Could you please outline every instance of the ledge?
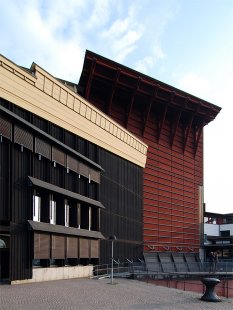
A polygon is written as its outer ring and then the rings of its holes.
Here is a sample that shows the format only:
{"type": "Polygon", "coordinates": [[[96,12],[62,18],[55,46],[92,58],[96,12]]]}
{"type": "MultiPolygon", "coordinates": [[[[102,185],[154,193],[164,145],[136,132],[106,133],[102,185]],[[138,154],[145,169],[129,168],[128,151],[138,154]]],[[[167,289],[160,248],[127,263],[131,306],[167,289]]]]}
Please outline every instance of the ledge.
{"type": "Polygon", "coordinates": [[[30,230],[46,232],[52,233],[56,233],[66,235],[70,235],[83,237],[99,239],[105,239],[101,232],[95,231],[91,231],[83,229],[80,229],[72,227],[67,227],[60,225],[55,225],[47,223],[42,222],[38,222],[30,220],[28,220],[28,229],[30,230]]]}
{"type": "Polygon", "coordinates": [[[102,204],[102,203],[98,201],[81,195],[70,191],[65,189],[43,181],[32,177],[30,176],[28,176],[29,180],[30,180],[31,184],[37,187],[43,188],[50,191],[72,198],[90,205],[95,206],[101,208],[105,208],[102,204]]]}

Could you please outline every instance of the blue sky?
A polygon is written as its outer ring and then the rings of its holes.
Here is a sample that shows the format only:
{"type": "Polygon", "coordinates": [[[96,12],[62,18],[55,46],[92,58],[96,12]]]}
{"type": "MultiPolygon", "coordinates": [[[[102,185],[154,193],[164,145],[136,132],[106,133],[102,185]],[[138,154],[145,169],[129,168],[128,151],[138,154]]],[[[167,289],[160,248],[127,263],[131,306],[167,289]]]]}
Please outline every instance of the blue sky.
{"type": "Polygon", "coordinates": [[[233,74],[233,0],[225,0],[100,0],[0,0],[0,53],[19,65],[30,67],[31,63],[35,62],[54,76],[71,81],[78,82],[82,68],[85,51],[87,49],[125,65],[194,95],[222,107],[222,111],[212,123],[205,127],[204,152],[204,162],[205,200],[208,211],[223,213],[233,212],[233,204],[231,194],[233,190],[233,106],[232,102],[233,74]]]}

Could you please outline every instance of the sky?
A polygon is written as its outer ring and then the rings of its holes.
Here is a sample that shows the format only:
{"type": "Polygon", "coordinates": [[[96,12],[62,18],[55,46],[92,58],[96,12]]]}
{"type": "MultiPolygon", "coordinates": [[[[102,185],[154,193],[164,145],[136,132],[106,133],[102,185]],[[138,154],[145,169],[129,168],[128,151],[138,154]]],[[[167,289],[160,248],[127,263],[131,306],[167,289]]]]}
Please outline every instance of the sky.
{"type": "Polygon", "coordinates": [[[0,0],[0,53],[18,65],[29,67],[34,62],[56,77],[78,83],[86,50],[90,50],[105,57],[141,72],[161,81],[221,107],[221,111],[214,121],[208,124],[204,129],[204,198],[207,212],[233,213],[233,203],[231,195],[233,191],[233,106],[232,102],[233,82],[233,0],[96,0],[0,0]]]}

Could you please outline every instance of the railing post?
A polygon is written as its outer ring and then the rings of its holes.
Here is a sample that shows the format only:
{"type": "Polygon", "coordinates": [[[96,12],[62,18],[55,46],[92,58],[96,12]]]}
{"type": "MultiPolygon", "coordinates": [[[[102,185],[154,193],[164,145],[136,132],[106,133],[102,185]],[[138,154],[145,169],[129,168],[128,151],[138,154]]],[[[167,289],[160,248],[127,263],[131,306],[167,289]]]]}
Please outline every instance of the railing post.
{"type": "Polygon", "coordinates": [[[114,244],[113,246],[115,239],[116,241],[116,237],[117,236],[113,235],[109,237],[109,239],[111,242],[111,284],[113,284],[113,271],[114,255],[114,244]]]}

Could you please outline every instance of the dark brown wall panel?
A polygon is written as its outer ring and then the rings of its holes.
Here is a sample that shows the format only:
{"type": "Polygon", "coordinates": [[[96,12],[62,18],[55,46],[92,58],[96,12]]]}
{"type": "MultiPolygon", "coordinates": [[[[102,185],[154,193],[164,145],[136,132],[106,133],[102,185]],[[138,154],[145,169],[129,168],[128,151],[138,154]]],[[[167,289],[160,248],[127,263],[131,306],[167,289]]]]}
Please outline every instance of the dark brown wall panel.
{"type": "Polygon", "coordinates": [[[23,223],[26,219],[30,218],[31,212],[30,206],[32,205],[32,199],[31,190],[28,186],[27,179],[28,175],[31,175],[31,151],[24,149],[22,152],[15,143],[12,151],[13,153],[13,158],[11,163],[12,167],[12,205],[12,209],[11,220],[15,223],[23,223]]]}
{"type": "Polygon", "coordinates": [[[66,244],[67,248],[66,249],[66,257],[69,258],[78,258],[78,238],[74,237],[67,237],[66,244]]]}
{"type": "Polygon", "coordinates": [[[108,240],[109,236],[114,235],[117,237],[114,250],[116,257],[123,261],[130,257],[131,258],[136,260],[137,258],[142,256],[142,168],[141,168],[118,157],[103,150],[99,151],[100,165],[103,167],[104,171],[101,176],[100,199],[106,208],[101,213],[101,225],[100,230],[107,239],[100,242],[100,263],[106,263],[110,261],[111,251],[110,242],[108,240]]]}
{"type": "Polygon", "coordinates": [[[41,154],[44,157],[50,160],[51,160],[51,145],[43,140],[37,137],[35,137],[35,153],[41,154]]]}
{"type": "Polygon", "coordinates": [[[10,142],[6,139],[3,138],[3,140],[0,144],[0,197],[1,204],[0,209],[0,221],[4,221],[8,222],[10,220],[10,216],[11,190],[10,180],[11,170],[10,157],[11,151],[11,147],[10,142]]]}
{"type": "Polygon", "coordinates": [[[27,231],[26,231],[24,226],[22,225],[11,224],[10,255],[10,281],[16,280],[29,279],[32,277],[32,268],[33,248],[30,246],[32,245],[31,234],[27,231]]]}
{"type": "Polygon", "coordinates": [[[99,240],[91,240],[90,243],[91,241],[90,248],[90,252],[91,250],[90,257],[93,258],[99,258],[99,242],[100,244],[99,240]]]}
{"type": "Polygon", "coordinates": [[[0,136],[2,136],[10,140],[12,140],[12,123],[4,118],[3,119],[0,115],[0,136]]]}
{"type": "Polygon", "coordinates": [[[90,240],[82,238],[79,238],[79,258],[89,258],[90,256],[90,240]]]}
{"type": "Polygon", "coordinates": [[[28,131],[22,128],[15,125],[14,128],[14,142],[32,151],[33,149],[33,135],[28,131]]]}
{"type": "Polygon", "coordinates": [[[51,236],[52,240],[52,245],[51,258],[54,259],[65,259],[65,238],[66,237],[57,235],[53,235],[51,236]]]}
{"type": "MultiPolygon", "coordinates": [[[[53,259],[66,259],[66,250],[69,258],[78,258],[78,239],[64,236],[55,235],[51,237],[45,234],[36,233],[34,239],[33,232],[28,230],[27,220],[32,219],[33,191],[29,184],[28,176],[36,177],[41,180],[87,196],[92,198],[97,199],[99,188],[99,173],[94,170],[90,170],[93,181],[89,183],[87,178],[82,176],[79,180],[78,173],[66,170],[66,159],[67,151],[55,152],[56,154],[53,159],[60,163],[55,168],[51,159],[51,150],[53,145],[49,139],[44,138],[36,133],[29,130],[23,122],[15,124],[13,119],[9,116],[4,114],[8,123],[12,125],[12,130],[16,129],[13,142],[10,141],[10,131],[5,131],[0,143],[0,164],[2,168],[0,170],[0,195],[2,206],[0,209],[0,220],[4,222],[7,226],[11,225],[10,256],[10,280],[15,280],[31,278],[32,274],[32,259],[49,259],[51,250],[53,259]],[[52,240],[52,248],[49,240],[52,240]],[[76,248],[73,246],[76,242],[76,248]]],[[[92,144],[72,134],[67,133],[65,130],[53,125],[26,111],[0,99],[0,104],[14,112],[19,116],[35,125],[47,133],[58,139],[62,142],[64,140],[70,146],[85,156],[97,160],[98,158],[98,148],[92,144]]],[[[90,242],[85,239],[83,252],[88,248],[88,253],[82,253],[84,258],[89,258],[90,250],[85,244],[90,242]]],[[[42,204],[46,204],[49,202],[45,198],[44,192],[40,191],[42,198],[42,204]]],[[[97,256],[96,248],[93,244],[92,250],[94,256],[97,256]]],[[[42,215],[43,220],[48,219],[48,214],[42,215]]]]}
{"type": "Polygon", "coordinates": [[[52,161],[53,161],[63,166],[67,165],[66,164],[66,157],[64,152],[59,149],[55,147],[52,147],[52,161]]]}
{"type": "Polygon", "coordinates": [[[50,259],[50,236],[49,234],[39,233],[34,233],[34,259],[50,259]]]}

